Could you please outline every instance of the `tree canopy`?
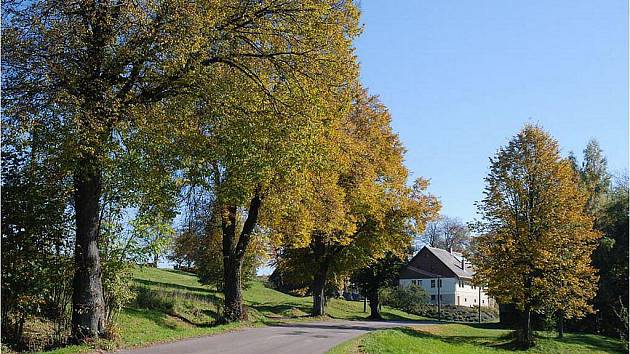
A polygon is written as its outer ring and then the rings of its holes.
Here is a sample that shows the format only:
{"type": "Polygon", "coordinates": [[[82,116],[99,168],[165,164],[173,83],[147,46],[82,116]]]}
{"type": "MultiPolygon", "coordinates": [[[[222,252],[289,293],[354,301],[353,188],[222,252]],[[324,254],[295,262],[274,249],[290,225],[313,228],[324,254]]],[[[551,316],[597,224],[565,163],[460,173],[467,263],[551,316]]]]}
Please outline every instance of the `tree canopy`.
{"type": "Polygon", "coordinates": [[[540,127],[527,125],[491,158],[490,172],[486,179],[485,198],[477,205],[483,219],[477,224],[480,236],[475,239],[471,260],[477,271],[475,276],[477,281],[487,286],[489,295],[504,303],[514,303],[525,315],[519,337],[520,344],[529,345],[533,342],[530,323],[530,312],[551,313],[562,311],[566,317],[581,317],[593,310],[589,301],[595,294],[598,278],[591,263],[590,257],[600,233],[593,231],[593,219],[584,212],[588,196],[579,188],[579,179],[569,161],[560,156],[558,143],[540,127]]]}

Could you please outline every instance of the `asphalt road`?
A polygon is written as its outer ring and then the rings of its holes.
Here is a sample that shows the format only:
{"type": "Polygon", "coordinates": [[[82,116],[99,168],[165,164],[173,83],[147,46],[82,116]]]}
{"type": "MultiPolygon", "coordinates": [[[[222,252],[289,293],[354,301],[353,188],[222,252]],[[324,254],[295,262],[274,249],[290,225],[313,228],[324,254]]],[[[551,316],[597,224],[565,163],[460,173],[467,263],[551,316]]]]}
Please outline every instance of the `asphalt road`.
{"type": "Polygon", "coordinates": [[[321,354],[338,344],[373,330],[413,325],[431,324],[433,322],[379,321],[334,321],[318,322],[314,321],[282,324],[258,328],[249,328],[227,333],[189,339],[131,350],[116,352],[120,354],[205,354],[210,353],[233,354],[264,353],[285,354],[321,354]]]}

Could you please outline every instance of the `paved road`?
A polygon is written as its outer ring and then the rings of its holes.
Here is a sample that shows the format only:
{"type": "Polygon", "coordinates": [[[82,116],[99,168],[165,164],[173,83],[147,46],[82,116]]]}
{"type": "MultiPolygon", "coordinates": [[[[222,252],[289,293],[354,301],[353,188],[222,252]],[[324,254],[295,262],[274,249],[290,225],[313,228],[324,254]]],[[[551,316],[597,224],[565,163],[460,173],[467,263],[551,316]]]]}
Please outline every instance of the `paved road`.
{"type": "Polygon", "coordinates": [[[321,354],[338,344],[365,333],[377,329],[416,325],[429,324],[433,322],[413,322],[393,321],[389,322],[369,321],[330,321],[322,322],[310,321],[308,322],[292,323],[256,328],[250,328],[222,334],[195,338],[137,349],[118,352],[118,354],[207,354],[211,353],[232,354],[266,353],[281,354],[321,354]]]}

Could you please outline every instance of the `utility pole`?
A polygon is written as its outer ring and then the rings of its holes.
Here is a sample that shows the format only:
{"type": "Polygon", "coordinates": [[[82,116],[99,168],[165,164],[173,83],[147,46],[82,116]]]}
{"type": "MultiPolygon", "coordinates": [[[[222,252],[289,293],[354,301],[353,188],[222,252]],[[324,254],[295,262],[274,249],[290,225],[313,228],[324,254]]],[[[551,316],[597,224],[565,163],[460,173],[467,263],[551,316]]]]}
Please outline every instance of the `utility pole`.
{"type": "Polygon", "coordinates": [[[438,318],[440,322],[441,320],[441,297],[440,293],[441,283],[441,279],[438,275],[437,279],[438,299],[438,318]]]}
{"type": "Polygon", "coordinates": [[[478,320],[480,324],[481,322],[481,286],[479,286],[479,290],[478,309],[478,320]]]}

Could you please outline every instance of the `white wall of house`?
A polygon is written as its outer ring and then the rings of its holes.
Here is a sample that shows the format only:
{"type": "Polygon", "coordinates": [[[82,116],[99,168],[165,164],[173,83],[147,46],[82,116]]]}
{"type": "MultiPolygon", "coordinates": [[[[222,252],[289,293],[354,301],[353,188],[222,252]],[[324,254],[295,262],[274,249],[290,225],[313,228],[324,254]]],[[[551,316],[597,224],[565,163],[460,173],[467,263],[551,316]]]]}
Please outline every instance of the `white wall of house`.
{"type": "MultiPolygon", "coordinates": [[[[455,305],[472,307],[478,305],[481,301],[481,306],[492,306],[492,299],[488,297],[482,289],[481,292],[481,299],[479,299],[479,288],[475,286],[471,285],[470,281],[465,281],[458,278],[439,278],[442,282],[442,286],[439,291],[441,296],[441,303],[445,305],[455,305]]],[[[419,285],[425,290],[429,297],[429,302],[433,304],[437,304],[438,284],[438,279],[399,279],[399,285],[404,287],[413,284],[419,285]],[[433,280],[435,287],[431,287],[433,280]]]]}
{"type": "Polygon", "coordinates": [[[473,306],[478,306],[481,302],[481,306],[492,306],[492,299],[488,297],[483,288],[481,290],[481,299],[479,296],[480,294],[479,287],[473,285],[468,281],[460,280],[457,285],[457,289],[456,293],[455,302],[456,305],[472,307],[473,306]]]}

